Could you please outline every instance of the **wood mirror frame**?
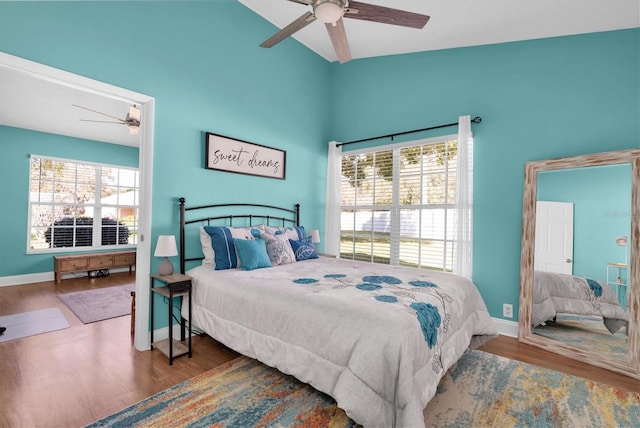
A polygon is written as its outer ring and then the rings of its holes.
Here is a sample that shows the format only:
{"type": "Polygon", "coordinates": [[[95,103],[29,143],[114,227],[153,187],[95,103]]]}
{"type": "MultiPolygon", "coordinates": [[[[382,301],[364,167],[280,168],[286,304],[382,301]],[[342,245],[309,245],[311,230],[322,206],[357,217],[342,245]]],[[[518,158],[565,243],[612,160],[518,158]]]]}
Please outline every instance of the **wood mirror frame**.
{"type": "Polygon", "coordinates": [[[627,150],[583,155],[565,158],[530,162],[525,165],[525,175],[523,205],[523,221],[521,255],[521,261],[518,341],[525,343],[586,363],[640,379],[640,289],[640,216],[640,154],[640,149],[627,150]],[[631,184],[631,235],[628,286],[629,334],[628,338],[629,352],[627,361],[601,355],[595,352],[579,348],[532,333],[532,308],[535,242],[536,209],[538,172],[629,163],[632,171],[631,184]]]}

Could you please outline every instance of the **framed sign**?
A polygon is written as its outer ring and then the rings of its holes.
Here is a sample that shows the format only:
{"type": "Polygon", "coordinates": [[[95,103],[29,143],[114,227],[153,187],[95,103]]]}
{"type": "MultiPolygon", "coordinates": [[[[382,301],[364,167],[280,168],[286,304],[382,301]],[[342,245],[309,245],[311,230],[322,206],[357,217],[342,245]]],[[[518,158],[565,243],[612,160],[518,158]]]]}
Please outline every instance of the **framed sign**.
{"type": "Polygon", "coordinates": [[[206,159],[205,168],[210,169],[280,179],[285,179],[286,167],[286,151],[268,147],[211,133],[206,133],[206,159]]]}

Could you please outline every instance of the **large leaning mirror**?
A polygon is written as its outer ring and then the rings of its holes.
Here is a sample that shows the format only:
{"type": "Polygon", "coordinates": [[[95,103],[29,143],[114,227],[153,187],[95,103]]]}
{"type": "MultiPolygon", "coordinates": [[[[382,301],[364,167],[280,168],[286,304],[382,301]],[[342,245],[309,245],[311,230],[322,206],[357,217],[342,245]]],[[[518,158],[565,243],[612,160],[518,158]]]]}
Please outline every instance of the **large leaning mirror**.
{"type": "Polygon", "coordinates": [[[587,363],[640,379],[640,289],[640,219],[637,212],[640,202],[640,150],[635,149],[527,163],[525,167],[519,332],[520,341],[587,363]]]}

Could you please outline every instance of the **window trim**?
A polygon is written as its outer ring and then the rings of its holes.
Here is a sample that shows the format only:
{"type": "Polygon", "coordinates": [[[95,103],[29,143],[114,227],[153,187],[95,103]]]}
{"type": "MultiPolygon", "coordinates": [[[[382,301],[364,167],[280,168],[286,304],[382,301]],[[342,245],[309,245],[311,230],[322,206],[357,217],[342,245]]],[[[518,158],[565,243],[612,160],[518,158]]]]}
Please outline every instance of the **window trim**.
{"type": "MultiPolygon", "coordinates": [[[[31,248],[32,210],[32,206],[38,204],[31,201],[31,171],[32,161],[34,158],[54,161],[57,162],[66,162],[85,165],[90,165],[96,168],[101,167],[135,170],[138,174],[137,183],[137,187],[133,187],[138,191],[138,205],[122,205],[122,207],[134,207],[138,212],[138,219],[135,230],[140,234],[140,191],[141,183],[140,168],[131,166],[112,164],[51,156],[41,155],[31,153],[29,157],[27,192],[27,210],[26,255],[37,254],[78,253],[86,252],[122,250],[127,249],[136,249],[138,244],[132,244],[88,246],[49,248],[31,248]]],[[[93,218],[94,224],[93,235],[95,239],[97,232],[95,228],[96,224],[96,212],[101,220],[103,206],[100,204],[96,204],[93,218]]],[[[96,183],[101,184],[101,178],[96,175],[96,183]]],[[[96,196],[100,190],[96,185],[96,196]]],[[[98,226],[103,226],[100,221],[98,226]]],[[[110,206],[113,204],[106,204],[110,206]]]]}

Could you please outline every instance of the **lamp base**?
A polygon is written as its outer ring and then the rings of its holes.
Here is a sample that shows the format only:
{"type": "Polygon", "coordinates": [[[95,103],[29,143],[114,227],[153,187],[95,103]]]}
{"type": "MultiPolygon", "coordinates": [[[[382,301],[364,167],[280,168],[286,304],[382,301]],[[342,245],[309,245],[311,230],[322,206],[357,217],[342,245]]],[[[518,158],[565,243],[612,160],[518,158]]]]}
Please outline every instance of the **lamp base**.
{"type": "Polygon", "coordinates": [[[174,270],[173,266],[166,256],[158,268],[158,273],[161,275],[169,275],[173,274],[174,270]]]}

